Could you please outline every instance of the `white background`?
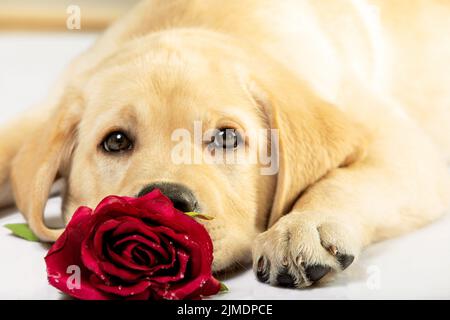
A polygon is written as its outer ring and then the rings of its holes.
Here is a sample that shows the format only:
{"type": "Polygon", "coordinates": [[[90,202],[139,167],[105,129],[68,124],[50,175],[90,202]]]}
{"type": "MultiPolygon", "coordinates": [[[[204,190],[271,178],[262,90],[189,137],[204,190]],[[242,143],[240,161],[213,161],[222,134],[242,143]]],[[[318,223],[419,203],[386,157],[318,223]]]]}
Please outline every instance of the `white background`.
{"type": "MultiPolygon", "coordinates": [[[[433,224],[406,236],[374,245],[367,249],[356,262],[332,282],[322,286],[300,290],[276,288],[257,282],[252,272],[246,271],[224,280],[231,292],[217,297],[225,299],[369,299],[450,298],[450,214],[433,224]]],[[[52,83],[70,59],[89,46],[95,38],[94,34],[82,34],[75,32],[46,34],[38,33],[0,33],[0,126],[14,115],[24,110],[44,98],[52,83]]],[[[48,247],[42,244],[30,242],[16,238],[2,226],[7,223],[23,222],[21,215],[14,209],[0,210],[0,299],[64,299],[63,295],[47,284],[44,257],[48,247]]],[[[60,199],[49,200],[47,211],[53,215],[59,214],[60,199]]]]}

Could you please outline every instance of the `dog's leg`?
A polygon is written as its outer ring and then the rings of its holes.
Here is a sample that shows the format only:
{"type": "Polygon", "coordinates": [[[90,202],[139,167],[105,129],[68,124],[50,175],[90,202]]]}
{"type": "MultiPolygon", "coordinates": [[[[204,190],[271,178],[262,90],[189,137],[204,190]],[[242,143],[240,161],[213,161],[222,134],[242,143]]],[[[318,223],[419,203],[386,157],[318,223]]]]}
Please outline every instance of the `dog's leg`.
{"type": "Polygon", "coordinates": [[[253,250],[254,270],[261,281],[277,285],[303,287],[311,285],[328,274],[345,269],[353,262],[363,247],[374,242],[410,231],[431,221],[446,211],[450,197],[450,179],[444,162],[426,136],[411,123],[406,124],[388,120],[372,131],[374,136],[365,159],[351,166],[335,169],[317,183],[308,188],[298,200],[290,213],[282,217],[268,230],[257,237],[253,250]]]}
{"type": "Polygon", "coordinates": [[[25,140],[31,136],[39,133],[39,128],[48,114],[47,108],[34,108],[31,112],[29,111],[9,122],[0,128],[0,208],[13,204],[13,198],[11,188],[9,182],[10,169],[15,156],[21,148],[25,140]]]}
{"type": "Polygon", "coordinates": [[[21,131],[27,132],[28,130],[29,123],[24,123],[23,125],[19,125],[20,121],[16,120],[11,122],[7,125],[2,127],[0,130],[0,136],[2,137],[0,141],[0,208],[12,204],[13,200],[11,190],[9,183],[9,177],[11,164],[15,155],[21,147],[23,138],[21,131]]]}

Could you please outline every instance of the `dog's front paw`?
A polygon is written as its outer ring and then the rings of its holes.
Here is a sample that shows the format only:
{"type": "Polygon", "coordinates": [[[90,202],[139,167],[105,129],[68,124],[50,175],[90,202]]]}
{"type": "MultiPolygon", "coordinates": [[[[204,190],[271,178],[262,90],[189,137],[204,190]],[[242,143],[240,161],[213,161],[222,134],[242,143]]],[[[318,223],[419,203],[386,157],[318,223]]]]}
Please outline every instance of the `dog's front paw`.
{"type": "Polygon", "coordinates": [[[351,226],[346,225],[346,223],[314,212],[306,213],[292,213],[282,218],[271,228],[257,237],[253,249],[253,268],[258,279],[263,282],[286,287],[308,287],[332,272],[344,270],[352,263],[360,248],[351,226]]]}

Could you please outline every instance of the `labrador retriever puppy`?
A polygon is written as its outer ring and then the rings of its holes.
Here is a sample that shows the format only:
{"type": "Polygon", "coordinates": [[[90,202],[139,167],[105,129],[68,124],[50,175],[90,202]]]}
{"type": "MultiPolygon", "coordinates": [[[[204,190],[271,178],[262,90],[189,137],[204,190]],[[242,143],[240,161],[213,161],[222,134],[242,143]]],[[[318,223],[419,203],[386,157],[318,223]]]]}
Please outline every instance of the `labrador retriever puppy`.
{"type": "Polygon", "coordinates": [[[182,211],[202,211],[216,218],[205,223],[214,243],[214,272],[251,262],[258,279],[269,284],[291,287],[306,287],[347,268],[369,244],[414,230],[438,218],[450,205],[450,180],[446,162],[450,157],[450,6],[446,1],[314,0],[144,0],[108,29],[89,50],[73,61],[41,106],[0,129],[0,190],[4,204],[13,198],[34,232],[42,241],[54,241],[63,231],[47,227],[42,216],[52,186],[57,178],[65,181],[62,209],[66,222],[79,205],[94,206],[107,195],[141,196],[157,187],[182,211]],[[234,162],[175,161],[181,133],[194,134],[195,125],[203,134],[200,143],[183,142],[184,153],[252,154],[267,150],[274,170],[264,171],[269,165],[246,157],[234,162]],[[254,132],[261,129],[272,132],[255,141],[254,132]]]}

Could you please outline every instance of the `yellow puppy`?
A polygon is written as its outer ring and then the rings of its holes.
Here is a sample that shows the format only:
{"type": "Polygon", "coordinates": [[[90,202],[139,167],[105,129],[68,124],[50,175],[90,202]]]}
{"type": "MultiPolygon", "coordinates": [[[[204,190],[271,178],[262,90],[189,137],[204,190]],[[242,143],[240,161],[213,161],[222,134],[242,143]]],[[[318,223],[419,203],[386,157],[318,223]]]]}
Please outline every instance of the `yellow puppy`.
{"type": "Polygon", "coordinates": [[[364,247],[374,242],[413,230],[439,217],[449,207],[450,183],[445,160],[450,158],[450,5],[444,1],[418,1],[208,0],[154,0],[142,2],[109,29],[91,48],[72,63],[43,107],[1,129],[0,154],[0,190],[4,202],[10,198],[8,190],[12,186],[15,201],[35,233],[44,241],[54,241],[63,230],[48,229],[43,220],[43,211],[53,183],[58,177],[65,180],[63,211],[67,222],[78,205],[94,206],[106,195],[142,195],[157,187],[169,196],[180,210],[200,210],[217,218],[206,224],[215,245],[214,271],[219,271],[250,261],[252,250],[254,270],[260,280],[276,285],[304,287],[349,266],[364,247]],[[205,162],[205,153],[220,159],[239,155],[234,161],[205,162]],[[269,161],[263,162],[254,154],[265,155],[269,161]],[[192,138],[199,129],[201,134],[200,140],[192,138]],[[254,135],[262,129],[271,134],[254,135]]]}

